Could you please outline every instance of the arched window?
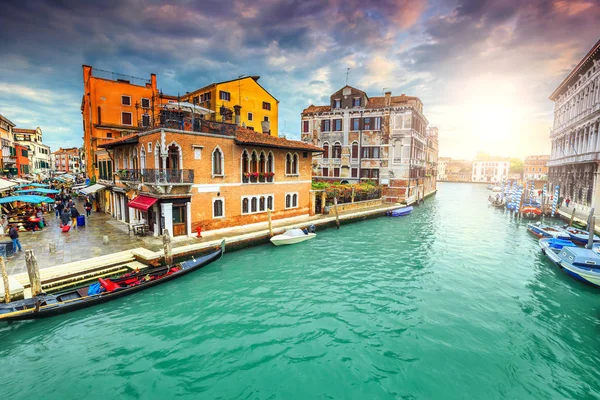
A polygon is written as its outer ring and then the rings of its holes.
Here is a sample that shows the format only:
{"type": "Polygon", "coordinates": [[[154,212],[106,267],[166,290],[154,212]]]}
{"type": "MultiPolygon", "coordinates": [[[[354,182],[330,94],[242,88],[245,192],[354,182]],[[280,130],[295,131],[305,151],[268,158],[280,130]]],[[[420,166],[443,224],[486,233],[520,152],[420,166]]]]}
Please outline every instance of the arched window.
{"type": "Polygon", "coordinates": [[[274,172],[274,156],[272,152],[269,152],[267,159],[266,172],[274,172]]]}
{"type": "Polygon", "coordinates": [[[273,196],[268,196],[267,199],[267,207],[269,210],[273,210],[273,196]]]}
{"type": "Polygon", "coordinates": [[[261,196],[259,200],[259,211],[265,211],[265,197],[263,196],[261,196]]]}
{"type": "Polygon", "coordinates": [[[251,212],[257,212],[257,198],[255,197],[254,196],[251,200],[251,212]]]}
{"type": "Polygon", "coordinates": [[[330,146],[328,142],[324,142],[323,145],[324,152],[323,153],[322,158],[324,159],[328,159],[329,157],[329,148],[330,146]]]}
{"type": "Polygon", "coordinates": [[[333,157],[334,159],[338,158],[337,159],[341,158],[342,151],[342,147],[340,143],[338,142],[336,142],[333,147],[333,157]]]}
{"type": "Polygon", "coordinates": [[[357,143],[356,141],[352,143],[351,152],[351,158],[354,159],[358,159],[359,152],[359,148],[358,141],[357,143]]]}
{"type": "Polygon", "coordinates": [[[167,169],[180,169],[180,146],[175,143],[173,143],[169,145],[167,152],[168,153],[167,157],[167,161],[166,165],[167,169]]]}
{"type": "Polygon", "coordinates": [[[292,199],[292,207],[297,207],[298,205],[298,196],[297,194],[293,194],[292,199]]]}
{"type": "Polygon", "coordinates": [[[242,153],[241,160],[242,180],[244,182],[248,182],[249,166],[249,156],[248,152],[244,149],[242,153]]]}
{"type": "Polygon", "coordinates": [[[218,146],[213,150],[212,157],[212,175],[215,176],[222,176],[223,174],[223,163],[224,161],[222,152],[218,146]]]}
{"type": "Polygon", "coordinates": [[[137,154],[137,150],[138,149],[134,148],[132,150],[132,169],[137,170],[139,167],[137,154]]]}
{"type": "Polygon", "coordinates": [[[266,157],[264,152],[262,151],[261,150],[259,161],[259,168],[258,172],[261,173],[267,172],[266,169],[266,157]]]}
{"type": "Polygon", "coordinates": [[[143,147],[142,146],[140,153],[140,169],[145,169],[146,167],[146,153],[143,147]]]}
{"type": "Polygon", "coordinates": [[[287,194],[285,200],[285,206],[286,208],[290,208],[291,206],[291,195],[289,194],[287,194]]]}
{"type": "Polygon", "coordinates": [[[253,150],[250,163],[250,172],[255,173],[255,172],[259,172],[258,169],[258,156],[255,150],[254,152],[253,150]]]}
{"type": "Polygon", "coordinates": [[[286,166],[285,173],[289,175],[290,174],[292,174],[292,155],[289,153],[287,153],[286,158],[286,166]]]}
{"type": "Polygon", "coordinates": [[[298,154],[294,153],[292,159],[292,166],[291,173],[295,175],[298,175],[298,167],[299,161],[298,154]]]}
{"type": "Polygon", "coordinates": [[[249,202],[248,198],[244,198],[242,201],[242,212],[245,214],[249,212],[249,202]]]}

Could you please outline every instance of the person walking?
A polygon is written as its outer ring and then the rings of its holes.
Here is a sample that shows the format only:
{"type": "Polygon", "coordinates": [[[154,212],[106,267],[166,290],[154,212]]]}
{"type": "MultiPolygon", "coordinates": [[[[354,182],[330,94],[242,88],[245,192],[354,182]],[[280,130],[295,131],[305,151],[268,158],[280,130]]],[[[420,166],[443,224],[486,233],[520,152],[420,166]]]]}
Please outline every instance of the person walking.
{"type": "Polygon", "coordinates": [[[59,218],[60,214],[59,208],[59,204],[61,204],[60,200],[56,200],[54,204],[54,209],[56,218],[59,218]]]}
{"type": "Polygon", "coordinates": [[[77,219],[80,214],[75,205],[74,205],[70,208],[71,212],[72,227],[76,228],[77,226],[77,219]]]}
{"type": "Polygon", "coordinates": [[[60,218],[63,212],[65,207],[64,203],[60,200],[58,200],[57,203],[57,209],[58,213],[57,217],[59,217],[60,218]]]}
{"type": "Polygon", "coordinates": [[[84,205],[84,207],[86,211],[86,215],[88,218],[91,214],[92,207],[92,203],[88,200],[90,199],[86,199],[86,201],[84,205]]]}
{"type": "Polygon", "coordinates": [[[13,244],[13,250],[16,254],[18,248],[19,253],[20,252],[22,251],[22,247],[19,238],[18,230],[14,224],[9,224],[10,229],[8,235],[11,239],[13,244]]]}
{"type": "Polygon", "coordinates": [[[567,198],[565,201],[566,207],[568,208],[571,201],[570,198],[567,198]]]}
{"type": "Polygon", "coordinates": [[[69,225],[71,221],[71,212],[69,208],[67,207],[66,207],[61,214],[61,222],[63,226],[65,225],[69,225]]]}

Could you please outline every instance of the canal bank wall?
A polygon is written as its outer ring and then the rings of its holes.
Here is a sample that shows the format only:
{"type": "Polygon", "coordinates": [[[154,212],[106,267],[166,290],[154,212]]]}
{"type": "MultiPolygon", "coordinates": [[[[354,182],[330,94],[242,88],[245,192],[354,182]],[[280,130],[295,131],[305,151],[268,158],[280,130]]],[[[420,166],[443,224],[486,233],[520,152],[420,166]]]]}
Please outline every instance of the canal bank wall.
{"type": "MultiPolygon", "coordinates": [[[[119,275],[135,270],[161,265],[164,259],[164,251],[152,251],[141,247],[76,262],[40,269],[40,276],[43,290],[48,293],[57,292],[72,287],[90,283],[95,281],[100,277],[119,275]]],[[[215,234],[203,239],[197,243],[179,246],[174,242],[172,251],[174,262],[179,262],[203,254],[210,252],[218,248],[224,240],[227,252],[234,251],[266,243],[270,240],[270,233],[268,228],[259,229],[255,227],[246,232],[239,232],[224,234],[215,234]]],[[[372,207],[341,213],[336,217],[332,210],[333,214],[308,217],[301,221],[288,222],[283,224],[273,223],[273,235],[281,234],[289,229],[306,227],[310,225],[317,227],[317,231],[336,226],[338,221],[342,225],[382,216],[389,211],[404,207],[398,204],[379,204],[372,207]]],[[[9,276],[9,285],[12,299],[31,297],[30,284],[27,273],[22,273],[9,276]]],[[[0,281],[0,300],[4,295],[4,288],[0,281]]]]}

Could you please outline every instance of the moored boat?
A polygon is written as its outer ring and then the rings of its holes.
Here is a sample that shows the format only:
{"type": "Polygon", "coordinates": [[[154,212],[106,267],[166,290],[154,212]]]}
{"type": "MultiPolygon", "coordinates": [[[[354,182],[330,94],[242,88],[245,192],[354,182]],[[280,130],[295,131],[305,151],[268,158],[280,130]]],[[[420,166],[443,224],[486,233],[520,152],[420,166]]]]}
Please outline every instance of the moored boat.
{"type": "Polygon", "coordinates": [[[559,227],[554,227],[537,222],[538,223],[528,223],[527,226],[528,231],[534,235],[540,238],[556,238],[568,240],[570,239],[570,235],[559,227]]]}
{"type": "MultiPolygon", "coordinates": [[[[575,244],[582,245],[586,245],[588,241],[589,233],[588,231],[583,230],[572,227],[564,227],[564,231],[568,233],[571,239],[575,244]]],[[[600,242],[600,237],[593,235],[593,242],[600,242]]]]}
{"type": "Polygon", "coordinates": [[[393,217],[397,217],[409,215],[413,210],[413,206],[407,206],[409,207],[405,207],[393,210],[386,212],[386,215],[393,217]]]}
{"type": "Polygon", "coordinates": [[[199,269],[219,259],[223,254],[225,247],[223,240],[221,248],[207,255],[189,260],[170,266],[164,266],[127,274],[115,279],[99,279],[99,283],[94,284],[52,295],[44,294],[28,299],[11,302],[7,304],[0,304],[0,321],[15,321],[50,317],[85,308],[129,295],[134,293],[169,281],[199,269]]]}
{"type": "Polygon", "coordinates": [[[560,260],[559,255],[560,251],[565,247],[577,247],[572,241],[563,239],[553,238],[543,238],[539,240],[539,245],[542,249],[542,253],[546,255],[554,264],[558,264],[559,260],[560,260]]]}
{"type": "Polygon", "coordinates": [[[572,277],[578,280],[600,288],[600,255],[596,252],[587,248],[571,247],[563,247],[558,254],[558,259],[557,263],[562,270],[572,277]]]}
{"type": "Polygon", "coordinates": [[[536,219],[540,217],[542,213],[542,212],[541,208],[534,206],[525,206],[521,208],[521,213],[523,217],[523,218],[530,219],[536,219]]]}
{"type": "Polygon", "coordinates": [[[275,246],[287,245],[294,244],[306,241],[312,239],[316,238],[316,233],[312,232],[306,232],[301,229],[291,229],[280,235],[273,236],[270,240],[275,246]]]}

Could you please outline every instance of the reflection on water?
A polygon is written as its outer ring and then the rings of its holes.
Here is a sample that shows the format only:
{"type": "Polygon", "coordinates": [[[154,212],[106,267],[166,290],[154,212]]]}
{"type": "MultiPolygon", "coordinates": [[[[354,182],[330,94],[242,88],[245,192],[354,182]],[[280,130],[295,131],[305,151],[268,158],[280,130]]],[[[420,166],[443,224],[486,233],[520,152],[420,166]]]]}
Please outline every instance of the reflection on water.
{"type": "Polygon", "coordinates": [[[72,398],[85,393],[97,398],[93,387],[120,398],[325,398],[590,398],[600,396],[596,368],[600,359],[599,292],[565,276],[542,257],[535,238],[526,233],[526,223],[488,205],[485,185],[439,184],[439,193],[407,217],[370,220],[319,232],[317,239],[296,246],[278,247],[267,245],[227,254],[221,261],[189,276],[119,301],[47,320],[0,326],[0,359],[6,372],[0,379],[6,398],[30,398],[42,392],[51,398],[72,398]]]}

